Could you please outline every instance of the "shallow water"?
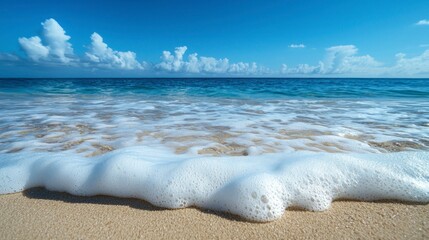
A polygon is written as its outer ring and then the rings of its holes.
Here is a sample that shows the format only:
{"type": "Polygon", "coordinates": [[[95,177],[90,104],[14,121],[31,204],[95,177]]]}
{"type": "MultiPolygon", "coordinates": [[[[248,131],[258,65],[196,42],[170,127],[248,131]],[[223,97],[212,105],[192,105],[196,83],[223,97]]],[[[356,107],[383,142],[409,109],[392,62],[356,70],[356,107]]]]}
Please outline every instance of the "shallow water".
{"type": "Polygon", "coordinates": [[[429,145],[429,80],[362,79],[200,79],[39,79],[3,79],[0,91],[0,108],[3,115],[0,119],[1,152],[37,151],[60,151],[72,149],[84,156],[93,156],[124,147],[159,144],[171,148],[178,154],[188,152],[207,155],[246,155],[276,152],[310,151],[319,152],[379,152],[427,149],[429,145]]]}
{"type": "Polygon", "coordinates": [[[103,194],[144,198],[157,206],[178,207],[194,206],[232,212],[256,221],[265,221],[278,218],[288,206],[298,206],[313,210],[325,210],[331,201],[339,197],[349,197],[355,199],[395,199],[417,201],[429,201],[429,80],[423,79],[1,79],[0,84],[0,184],[0,193],[19,191],[29,187],[40,186],[81,195],[103,194]],[[277,203],[269,207],[277,210],[258,209],[258,215],[250,198],[277,203]],[[127,173],[118,179],[107,173],[112,162],[127,173]],[[92,181],[93,177],[106,182],[117,181],[105,190],[92,181]],[[183,182],[170,187],[163,186],[173,176],[183,182]],[[215,169],[205,184],[195,184],[203,179],[200,175],[209,174],[211,168],[215,169]],[[367,190],[360,189],[365,184],[375,184],[378,180],[381,185],[367,190]],[[195,176],[179,170],[188,166],[195,172],[195,176]],[[291,176],[297,175],[308,176],[298,183],[291,176]],[[295,174],[291,169],[300,158],[299,169],[295,174]],[[239,207],[238,201],[248,202],[247,210],[239,207]],[[389,186],[390,195],[380,186],[389,186]],[[302,193],[303,188],[309,188],[308,193],[302,193]],[[42,166],[34,170],[31,166],[42,166]]]}

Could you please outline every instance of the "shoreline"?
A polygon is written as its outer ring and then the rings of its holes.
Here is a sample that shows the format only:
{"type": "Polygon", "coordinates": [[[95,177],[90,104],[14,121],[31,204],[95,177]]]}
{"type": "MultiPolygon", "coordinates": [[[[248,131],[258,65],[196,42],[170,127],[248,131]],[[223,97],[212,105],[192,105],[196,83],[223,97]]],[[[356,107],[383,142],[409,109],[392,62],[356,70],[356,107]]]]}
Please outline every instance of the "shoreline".
{"type": "Polygon", "coordinates": [[[51,192],[41,188],[34,188],[20,193],[0,195],[0,235],[7,239],[44,238],[65,239],[122,238],[173,239],[187,239],[216,238],[229,239],[233,238],[248,239],[262,238],[271,239],[359,239],[429,239],[429,204],[384,202],[335,201],[329,210],[322,212],[313,212],[296,209],[288,209],[281,219],[266,223],[256,223],[245,221],[233,215],[191,208],[172,210],[155,207],[146,202],[136,199],[125,199],[105,196],[85,197],[74,196],[65,193],[51,192]]]}

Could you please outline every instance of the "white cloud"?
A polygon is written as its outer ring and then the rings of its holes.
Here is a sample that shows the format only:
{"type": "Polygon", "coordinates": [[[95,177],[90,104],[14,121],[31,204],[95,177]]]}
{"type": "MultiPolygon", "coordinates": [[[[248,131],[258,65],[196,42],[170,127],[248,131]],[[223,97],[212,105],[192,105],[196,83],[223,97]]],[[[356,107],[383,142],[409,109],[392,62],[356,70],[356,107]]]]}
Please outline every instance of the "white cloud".
{"type": "Polygon", "coordinates": [[[238,63],[231,64],[229,68],[229,72],[234,73],[247,73],[252,74],[263,73],[264,71],[265,70],[261,68],[257,66],[257,65],[255,62],[249,63],[238,62],[238,63]]]}
{"type": "Polygon", "coordinates": [[[212,57],[198,57],[196,53],[192,54],[191,53],[190,60],[193,60],[185,63],[186,67],[187,70],[192,69],[194,73],[204,72],[209,73],[225,73],[229,71],[230,63],[229,65],[229,60],[226,58],[220,59],[216,59],[212,57]]]}
{"type": "Polygon", "coordinates": [[[428,74],[429,72],[429,50],[425,50],[421,55],[414,57],[410,58],[406,58],[406,54],[400,53],[396,54],[396,64],[392,67],[390,69],[390,74],[397,75],[406,75],[408,76],[422,74],[428,74]]]}
{"type": "Polygon", "coordinates": [[[334,46],[326,49],[325,59],[323,61],[319,61],[318,65],[313,66],[306,64],[301,64],[296,67],[290,68],[286,65],[282,65],[281,72],[288,74],[319,74],[323,75],[330,74],[360,74],[364,75],[371,74],[376,74],[380,73],[381,68],[380,68],[382,64],[369,55],[365,55],[361,56],[357,55],[359,50],[353,45],[341,45],[339,46],[334,46]]]}
{"type": "Polygon", "coordinates": [[[68,41],[70,40],[70,36],[66,35],[64,30],[53,18],[45,20],[42,24],[43,28],[42,36],[44,41],[47,45],[42,44],[42,39],[38,36],[28,38],[22,37],[18,39],[18,41],[21,47],[30,59],[34,61],[38,61],[42,60],[52,62],[56,62],[67,63],[71,61],[73,54],[73,50],[72,46],[68,41]]]}
{"type": "Polygon", "coordinates": [[[43,58],[47,58],[49,54],[49,48],[45,46],[41,43],[41,39],[37,36],[32,37],[28,38],[23,37],[18,39],[18,41],[21,47],[29,58],[34,61],[38,61],[43,58]]]}
{"type": "Polygon", "coordinates": [[[358,49],[353,45],[343,45],[341,46],[334,46],[326,49],[326,54],[324,60],[313,66],[306,64],[301,64],[295,67],[290,67],[285,64],[281,65],[281,73],[285,74],[308,75],[335,75],[358,76],[379,76],[402,77],[406,77],[422,75],[429,75],[429,50],[424,51],[422,54],[414,57],[408,57],[403,53],[396,54],[396,62],[390,66],[386,66],[379,62],[369,55],[358,55],[358,49]]]}
{"type": "Polygon", "coordinates": [[[311,66],[307,64],[300,64],[295,67],[291,68],[289,68],[286,64],[282,64],[281,69],[281,73],[286,74],[315,74],[320,73],[321,66],[322,62],[321,64],[320,62],[318,66],[311,66]]]}
{"type": "MultiPolygon", "coordinates": [[[[91,43],[84,56],[74,56],[72,45],[68,42],[71,38],[54,19],[47,19],[42,24],[43,30],[41,36],[35,36],[27,38],[21,37],[18,41],[28,60],[38,62],[42,64],[59,63],[64,66],[73,66],[78,68],[99,69],[97,68],[127,70],[145,70],[146,74],[156,74],[160,72],[196,74],[233,75],[248,75],[279,74],[254,63],[239,62],[231,63],[228,58],[217,58],[200,56],[196,53],[186,55],[187,46],[177,47],[173,53],[169,51],[163,51],[160,62],[152,64],[137,61],[135,52],[129,51],[123,52],[111,49],[98,33],[92,33],[91,38],[91,43]]],[[[283,64],[279,73],[299,75],[301,74],[319,76],[328,75],[339,76],[392,76],[396,77],[405,76],[429,76],[429,49],[417,56],[409,57],[402,53],[396,54],[396,62],[390,66],[386,66],[379,62],[369,55],[359,55],[357,46],[352,45],[342,45],[326,48],[325,57],[315,65],[302,64],[292,67],[283,64]]],[[[10,66],[14,64],[25,64],[25,59],[9,53],[0,53],[0,62],[10,66]]],[[[290,48],[305,48],[305,44],[290,44],[290,48]]],[[[422,25],[429,25],[429,20],[422,20],[415,24],[422,25]]],[[[427,48],[427,43],[420,46],[427,48]]]]}
{"type": "Polygon", "coordinates": [[[72,59],[67,57],[70,55],[73,55],[73,51],[72,46],[68,41],[69,41],[71,37],[65,34],[64,29],[59,25],[57,21],[51,18],[42,23],[43,29],[43,35],[49,49],[49,54],[54,57],[59,59],[60,61],[66,63],[72,59]]]}
{"type": "MultiPolygon", "coordinates": [[[[170,54],[172,53],[168,51],[163,51],[161,59],[163,61],[157,65],[159,69],[160,69],[171,72],[176,72],[183,71],[183,70],[185,63],[183,60],[183,56],[187,49],[186,45],[181,47],[176,47],[175,50],[174,55],[170,54]]],[[[194,70],[191,71],[194,72],[198,72],[198,68],[194,70]]],[[[197,63],[198,59],[196,58],[197,63]]]]}
{"type": "Polygon", "coordinates": [[[93,33],[91,36],[91,45],[88,52],[85,53],[91,63],[100,67],[112,69],[125,69],[129,70],[136,69],[144,69],[143,65],[136,60],[136,53],[129,51],[124,52],[116,51],[112,49],[104,42],[102,37],[97,33],[93,33]]]}
{"type": "Polygon", "coordinates": [[[323,63],[323,69],[321,69],[321,73],[331,73],[335,74],[352,73],[366,73],[370,72],[372,73],[382,64],[378,62],[373,58],[369,55],[357,56],[358,50],[354,45],[342,45],[340,46],[336,46],[326,49],[326,57],[323,63]]]}
{"type": "Polygon", "coordinates": [[[97,69],[98,68],[132,70],[144,70],[150,68],[154,72],[160,71],[164,72],[189,73],[238,74],[259,74],[269,71],[265,68],[260,67],[255,63],[248,63],[242,62],[232,63],[226,58],[217,59],[212,57],[199,56],[196,53],[188,55],[185,59],[185,54],[187,50],[187,46],[177,47],[173,54],[168,51],[163,51],[160,63],[151,65],[144,62],[139,62],[136,58],[136,53],[129,51],[120,51],[114,50],[107,45],[99,34],[95,32],[91,35],[91,42],[84,56],[77,56],[73,55],[73,49],[69,41],[71,37],[67,35],[63,28],[53,19],[47,19],[42,24],[43,29],[41,37],[37,36],[27,38],[23,37],[18,40],[20,45],[30,60],[42,63],[60,63],[64,65],[71,65],[78,67],[97,69]]]}
{"type": "Polygon", "coordinates": [[[415,24],[418,25],[429,25],[429,20],[423,19],[419,21],[415,24]]]}
{"type": "Polygon", "coordinates": [[[303,44],[293,44],[289,45],[289,48],[303,48],[307,47],[303,44]]]}
{"type": "Polygon", "coordinates": [[[229,63],[229,59],[225,58],[221,59],[217,59],[212,57],[199,57],[197,53],[189,54],[187,61],[183,59],[187,49],[186,45],[181,47],[175,47],[174,55],[168,51],[163,51],[161,58],[162,61],[158,64],[156,66],[157,69],[168,72],[198,73],[217,73],[222,74],[222,73],[245,74],[257,74],[267,70],[263,68],[258,67],[256,63],[246,63],[242,62],[234,63],[229,63]]]}

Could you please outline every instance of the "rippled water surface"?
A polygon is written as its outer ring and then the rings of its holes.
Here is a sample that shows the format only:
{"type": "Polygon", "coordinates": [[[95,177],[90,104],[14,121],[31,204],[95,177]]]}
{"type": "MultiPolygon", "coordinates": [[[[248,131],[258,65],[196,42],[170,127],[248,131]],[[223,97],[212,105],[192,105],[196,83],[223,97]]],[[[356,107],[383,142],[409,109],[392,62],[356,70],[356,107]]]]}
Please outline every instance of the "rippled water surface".
{"type": "Polygon", "coordinates": [[[0,151],[8,154],[25,150],[55,152],[69,150],[84,156],[100,155],[123,147],[160,145],[169,147],[177,154],[190,153],[198,155],[256,155],[275,152],[310,151],[319,152],[370,152],[377,153],[427,149],[429,145],[429,80],[423,79],[1,79],[0,84],[0,151]]]}

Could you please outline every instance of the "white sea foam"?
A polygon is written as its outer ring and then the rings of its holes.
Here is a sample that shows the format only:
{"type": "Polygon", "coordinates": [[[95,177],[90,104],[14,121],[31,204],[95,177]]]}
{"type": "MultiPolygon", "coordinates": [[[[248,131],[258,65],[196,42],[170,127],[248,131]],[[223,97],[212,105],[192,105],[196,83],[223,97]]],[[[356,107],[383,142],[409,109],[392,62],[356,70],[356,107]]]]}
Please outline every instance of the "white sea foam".
{"type": "Polygon", "coordinates": [[[133,146],[144,146],[155,143],[174,149],[181,153],[189,151],[204,153],[211,155],[216,154],[234,155],[238,152],[249,152],[251,148],[253,153],[286,152],[301,151],[378,153],[392,150],[383,142],[399,142],[406,143],[396,147],[395,151],[407,149],[423,149],[429,147],[429,142],[423,140],[429,138],[429,128],[423,120],[429,118],[429,105],[426,101],[403,100],[382,102],[371,100],[366,101],[344,100],[331,101],[323,100],[275,100],[256,100],[179,98],[171,100],[165,98],[155,99],[129,96],[125,97],[98,97],[86,96],[79,98],[71,96],[54,98],[44,97],[37,98],[33,97],[24,98],[17,101],[7,98],[0,101],[2,115],[0,119],[0,152],[16,151],[22,149],[37,151],[59,151],[73,149],[83,155],[92,155],[100,153],[94,145],[107,145],[115,149],[133,146]],[[216,148],[215,151],[206,151],[208,147],[216,148]]]}
{"type": "Polygon", "coordinates": [[[22,152],[9,154],[0,154],[0,194],[16,192],[33,187],[43,187],[55,191],[62,191],[77,195],[90,196],[99,194],[143,199],[157,206],[168,208],[182,208],[192,206],[219,211],[226,211],[252,221],[271,221],[281,217],[286,208],[293,206],[315,211],[325,211],[335,199],[353,199],[366,200],[389,199],[420,202],[429,202],[429,152],[407,152],[383,154],[335,154],[304,152],[267,154],[260,156],[232,157],[198,157],[186,154],[176,155],[168,149],[148,147],[130,147],[114,151],[97,157],[87,158],[65,152],[51,154],[22,152]]]}

